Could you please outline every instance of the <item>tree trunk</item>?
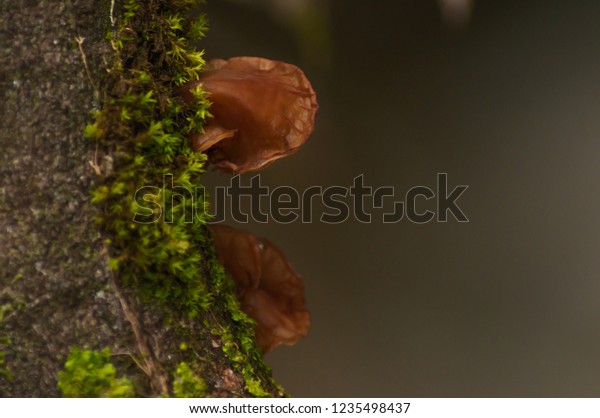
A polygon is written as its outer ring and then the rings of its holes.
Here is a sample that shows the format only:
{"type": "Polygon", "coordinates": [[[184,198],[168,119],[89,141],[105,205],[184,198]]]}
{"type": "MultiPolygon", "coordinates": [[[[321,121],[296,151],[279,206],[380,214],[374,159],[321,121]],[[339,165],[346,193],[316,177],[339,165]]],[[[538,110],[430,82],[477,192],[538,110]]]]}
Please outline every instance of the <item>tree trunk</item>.
{"type": "MultiPolygon", "coordinates": [[[[273,382],[261,356],[239,336],[248,332],[248,321],[240,319],[232,301],[231,285],[216,289],[214,276],[223,274],[216,266],[210,244],[203,249],[202,277],[213,302],[197,316],[179,312],[178,305],[142,292],[135,282],[121,280],[129,266],[109,269],[109,255],[114,256],[116,250],[110,247],[111,231],[101,230],[97,220],[99,208],[92,203],[92,191],[104,182],[98,162],[116,159],[108,148],[84,137],[85,126],[93,121],[92,111],[102,109],[108,97],[118,96],[107,72],[116,53],[106,35],[115,31],[127,8],[122,1],[74,0],[0,0],[0,145],[0,367],[0,397],[107,395],[113,382],[82,381],[103,387],[65,390],[68,385],[78,384],[72,372],[93,374],[93,367],[73,360],[71,365],[65,368],[67,357],[80,350],[98,354],[108,346],[111,354],[106,362],[113,365],[116,378],[128,378],[136,396],[185,395],[231,396],[282,396],[281,389],[273,382]],[[59,376],[70,381],[59,389],[59,376]]],[[[136,11],[160,23],[167,15],[162,11],[186,1],[150,1],[139,1],[136,11]]],[[[122,57],[122,62],[135,67],[136,61],[122,57]]],[[[205,242],[211,242],[204,227],[205,242]]]]}

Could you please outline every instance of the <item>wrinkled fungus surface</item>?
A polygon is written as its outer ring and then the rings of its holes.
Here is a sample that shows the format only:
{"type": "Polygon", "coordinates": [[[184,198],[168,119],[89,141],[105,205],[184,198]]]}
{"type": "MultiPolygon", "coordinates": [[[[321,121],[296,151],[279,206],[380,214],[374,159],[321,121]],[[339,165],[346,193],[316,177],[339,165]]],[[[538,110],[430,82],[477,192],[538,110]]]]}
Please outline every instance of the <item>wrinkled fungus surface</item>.
{"type": "Polygon", "coordinates": [[[280,250],[268,240],[256,237],[245,231],[221,225],[210,225],[219,259],[236,283],[238,296],[243,310],[256,321],[256,338],[258,346],[266,353],[281,344],[293,345],[299,339],[307,334],[310,323],[310,315],[306,307],[303,281],[292,269],[280,250]]]}
{"type": "Polygon", "coordinates": [[[183,86],[181,94],[185,101],[190,102],[193,98],[192,90],[201,84],[204,90],[210,93],[211,106],[210,111],[214,117],[210,119],[202,132],[195,132],[190,135],[191,146],[196,152],[207,152],[209,161],[222,170],[235,173],[259,170],[276,160],[287,155],[295,153],[306,141],[313,130],[316,112],[318,107],[316,95],[304,73],[296,66],[283,62],[254,57],[237,57],[227,60],[216,59],[208,62],[199,80],[190,82],[183,86]]]}

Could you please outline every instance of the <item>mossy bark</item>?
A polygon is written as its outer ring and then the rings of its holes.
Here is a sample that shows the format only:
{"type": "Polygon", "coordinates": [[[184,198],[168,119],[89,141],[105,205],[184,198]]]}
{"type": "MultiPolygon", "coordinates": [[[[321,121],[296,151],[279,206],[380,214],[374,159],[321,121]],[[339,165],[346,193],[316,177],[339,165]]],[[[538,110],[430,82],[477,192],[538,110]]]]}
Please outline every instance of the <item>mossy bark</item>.
{"type": "MultiPolygon", "coordinates": [[[[91,192],[101,181],[90,162],[97,161],[97,144],[83,136],[84,128],[91,120],[91,110],[102,108],[101,94],[106,88],[106,69],[113,53],[106,35],[111,29],[110,1],[82,0],[4,0],[0,5],[0,191],[0,397],[61,396],[56,382],[70,350],[76,347],[100,350],[109,346],[118,376],[125,376],[133,382],[136,396],[173,395],[173,381],[178,365],[185,361],[207,384],[207,395],[240,396],[256,394],[277,396],[283,393],[271,380],[268,368],[255,356],[227,355],[241,343],[223,329],[236,330],[240,325],[233,320],[238,313],[228,312],[232,304],[216,303],[199,318],[191,319],[174,310],[169,304],[159,304],[141,296],[136,288],[120,283],[117,273],[109,269],[106,244],[97,222],[98,208],[91,203],[91,192]]],[[[207,275],[213,274],[211,268],[204,268],[207,275]]],[[[115,14],[120,2],[116,1],[115,14]]]]}

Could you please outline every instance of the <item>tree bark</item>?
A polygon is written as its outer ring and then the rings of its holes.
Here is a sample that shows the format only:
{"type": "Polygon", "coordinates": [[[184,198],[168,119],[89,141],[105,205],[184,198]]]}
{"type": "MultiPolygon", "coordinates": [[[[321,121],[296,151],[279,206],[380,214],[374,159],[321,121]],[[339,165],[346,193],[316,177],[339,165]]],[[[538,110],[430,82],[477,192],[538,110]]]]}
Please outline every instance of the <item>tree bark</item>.
{"type": "Polygon", "coordinates": [[[111,26],[110,3],[95,0],[2,0],[0,7],[0,208],[0,354],[4,364],[0,366],[0,397],[61,396],[56,380],[72,347],[96,349],[110,347],[118,375],[127,377],[134,382],[136,396],[173,395],[173,372],[182,360],[200,372],[208,387],[207,395],[243,396],[255,393],[248,386],[248,375],[243,376],[242,368],[251,369],[264,395],[282,395],[281,391],[270,379],[269,370],[261,363],[238,366],[224,353],[222,340],[205,325],[233,326],[228,312],[210,311],[204,321],[175,316],[166,322],[165,309],[154,306],[134,289],[123,285],[108,267],[106,249],[95,219],[97,210],[91,202],[91,190],[97,186],[98,178],[90,162],[96,161],[97,145],[83,136],[85,125],[90,122],[92,110],[102,108],[96,92],[102,91],[106,67],[112,52],[105,35],[111,26]]]}

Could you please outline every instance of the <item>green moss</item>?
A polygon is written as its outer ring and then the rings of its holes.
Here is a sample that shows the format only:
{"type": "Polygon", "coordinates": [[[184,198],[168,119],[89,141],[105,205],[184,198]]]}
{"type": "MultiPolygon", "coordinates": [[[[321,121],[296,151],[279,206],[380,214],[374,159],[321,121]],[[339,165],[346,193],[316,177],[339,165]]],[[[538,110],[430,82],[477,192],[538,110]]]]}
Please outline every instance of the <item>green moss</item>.
{"type": "MultiPolygon", "coordinates": [[[[85,129],[85,137],[98,142],[100,154],[109,157],[95,162],[100,174],[100,183],[92,192],[92,201],[99,209],[97,220],[104,234],[109,266],[121,286],[136,288],[146,300],[164,308],[166,323],[176,323],[181,320],[205,321],[210,333],[223,341],[223,351],[230,365],[244,376],[248,393],[257,396],[265,396],[276,386],[254,343],[253,323],[241,310],[235,296],[232,282],[225,274],[215,255],[206,225],[209,219],[207,198],[200,188],[206,157],[191,150],[187,140],[188,133],[202,129],[205,119],[210,117],[208,95],[199,87],[193,91],[194,101],[186,105],[175,92],[185,82],[197,79],[204,65],[203,52],[195,49],[191,42],[202,37],[207,27],[204,16],[194,21],[186,18],[190,8],[201,2],[196,0],[125,0],[117,29],[107,35],[115,52],[108,69],[102,109],[93,114],[94,120],[85,129]],[[216,312],[223,316],[210,321],[205,319],[216,312]],[[219,324],[233,323],[232,330],[219,324]]],[[[183,334],[177,344],[193,347],[193,336],[183,334]]],[[[174,381],[187,385],[181,378],[174,381]]]]}
{"type": "Polygon", "coordinates": [[[223,292],[222,297],[218,298],[218,309],[222,312],[227,312],[230,316],[223,322],[233,324],[229,326],[214,326],[211,331],[222,343],[222,350],[230,360],[234,369],[241,374],[244,379],[245,387],[249,394],[258,397],[265,397],[272,396],[270,392],[266,391],[264,387],[270,387],[282,396],[284,393],[283,389],[272,380],[270,369],[263,362],[262,354],[255,343],[254,328],[255,322],[242,311],[240,304],[235,296],[233,283],[226,274],[215,257],[211,266],[213,286],[223,292]],[[257,374],[257,364],[265,371],[261,374],[257,374]]]}
{"type": "Polygon", "coordinates": [[[3,320],[5,315],[11,311],[13,310],[13,305],[10,303],[6,303],[2,305],[0,305],[0,322],[1,324],[3,320]]]}
{"type": "MultiPolygon", "coordinates": [[[[11,344],[10,338],[6,336],[2,328],[2,323],[5,315],[14,309],[11,303],[6,303],[0,306],[0,379],[4,379],[12,381],[14,377],[11,371],[6,363],[6,353],[4,350],[4,348],[11,344]]],[[[12,282],[20,279],[22,275],[16,275],[12,282]]]]}
{"type": "Polygon", "coordinates": [[[110,356],[110,349],[106,348],[101,351],[83,350],[74,347],[70,353],[65,364],[64,370],[59,373],[58,387],[61,391],[64,397],[134,397],[134,388],[132,382],[126,378],[116,378],[116,368],[109,362],[110,356]]]}
{"type": "Polygon", "coordinates": [[[174,375],[173,390],[174,396],[180,398],[203,397],[207,389],[207,385],[203,379],[195,374],[187,363],[181,361],[178,365],[174,375]]]}
{"type": "MultiPolygon", "coordinates": [[[[6,364],[5,360],[6,354],[4,351],[0,350],[0,379],[4,379],[12,381],[14,377],[11,371],[6,364]]],[[[0,348],[10,345],[11,341],[8,337],[0,337],[0,348]]]]}
{"type": "Polygon", "coordinates": [[[205,25],[204,17],[193,23],[182,17],[186,11],[159,1],[138,2],[130,0],[124,4],[123,20],[116,34],[111,36],[115,55],[108,74],[108,84],[103,109],[95,114],[95,120],[85,130],[86,136],[99,142],[104,152],[113,158],[112,172],[103,173],[103,183],[92,192],[92,201],[102,209],[98,220],[110,239],[109,254],[109,267],[117,272],[124,283],[138,287],[148,296],[172,303],[192,317],[210,308],[211,296],[201,278],[201,249],[207,217],[205,196],[182,196],[179,191],[185,189],[192,191],[200,184],[200,177],[204,170],[205,156],[192,151],[187,144],[186,135],[193,130],[199,129],[207,116],[209,104],[206,94],[200,90],[196,91],[194,104],[185,105],[173,90],[182,83],[198,77],[204,63],[201,53],[190,46],[185,34],[193,29],[194,36],[200,36],[205,25]]]}

